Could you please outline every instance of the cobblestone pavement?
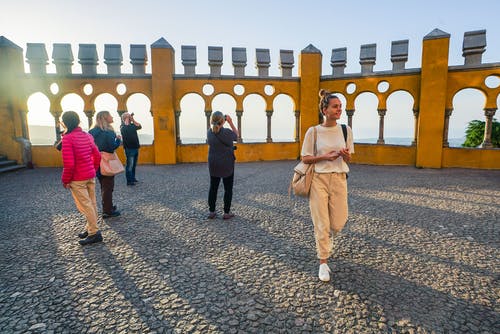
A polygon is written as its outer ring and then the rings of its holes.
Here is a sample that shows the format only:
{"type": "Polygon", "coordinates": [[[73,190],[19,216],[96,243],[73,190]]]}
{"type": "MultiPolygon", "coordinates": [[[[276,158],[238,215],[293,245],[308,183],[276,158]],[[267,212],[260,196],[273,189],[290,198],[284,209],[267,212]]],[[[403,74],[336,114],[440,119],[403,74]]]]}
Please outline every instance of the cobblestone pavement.
{"type": "MultiPolygon", "coordinates": [[[[141,182],[134,187],[126,187],[123,174],[116,178],[115,200],[123,216],[100,222],[104,243],[81,247],[77,242],[77,233],[83,230],[84,219],[77,211],[69,192],[60,185],[60,168],[25,170],[0,176],[0,333],[9,333],[366,333],[498,333],[500,329],[500,249],[500,171],[449,169],[438,170],[395,167],[353,165],[349,180],[350,219],[344,231],[335,239],[335,253],[331,259],[332,281],[324,284],[318,280],[312,226],[306,200],[288,197],[287,190],[294,161],[237,164],[233,205],[236,218],[229,221],[207,219],[208,174],[206,164],[189,164],[169,166],[138,166],[137,175],[141,182]]],[[[222,199],[219,195],[218,206],[221,211],[222,199]]]]}

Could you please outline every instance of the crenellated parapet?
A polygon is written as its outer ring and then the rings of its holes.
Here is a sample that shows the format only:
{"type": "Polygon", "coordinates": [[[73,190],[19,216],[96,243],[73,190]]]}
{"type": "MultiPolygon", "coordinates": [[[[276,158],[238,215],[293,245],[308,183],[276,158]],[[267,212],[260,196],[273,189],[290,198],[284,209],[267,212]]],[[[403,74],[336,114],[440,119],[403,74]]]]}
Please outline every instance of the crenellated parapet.
{"type": "Polygon", "coordinates": [[[105,44],[104,58],[105,60],[104,62],[107,66],[107,70],[108,74],[113,75],[121,75],[121,67],[123,63],[123,58],[120,44],[105,44]]]}
{"type": "Polygon", "coordinates": [[[482,63],[482,55],[485,51],[486,45],[486,30],[480,30],[476,31],[464,32],[463,47],[463,57],[465,58],[464,65],[477,65],[482,63]]]}
{"type": "Polygon", "coordinates": [[[246,48],[240,47],[233,47],[232,50],[232,62],[234,69],[234,75],[237,77],[244,77],[245,75],[245,68],[247,64],[247,61],[246,48]]]}
{"type": "Polygon", "coordinates": [[[82,70],[82,75],[87,76],[95,76],[97,73],[98,57],[96,48],[96,44],[79,44],[79,53],[78,51],[79,64],[81,64],[82,70]]]}
{"type": "Polygon", "coordinates": [[[399,40],[397,41],[393,41],[391,45],[391,61],[393,65],[392,71],[397,72],[401,71],[405,69],[405,64],[408,59],[408,52],[409,40],[399,40]]]}
{"type": "MultiPolygon", "coordinates": [[[[72,74],[72,67],[74,63],[74,58],[71,44],[67,43],[54,43],[52,50],[52,62],[55,66],[57,75],[67,76],[72,74]]],[[[39,75],[43,75],[47,74],[48,57],[45,44],[41,43],[27,43],[26,61],[29,65],[31,74],[39,75]]],[[[81,71],[83,76],[96,76],[99,63],[99,58],[96,44],[79,44],[78,51],[78,62],[81,66],[81,71]]],[[[123,64],[122,48],[120,44],[104,44],[104,63],[107,67],[107,74],[113,76],[118,76],[122,74],[121,68],[123,64]]],[[[130,44],[130,62],[132,65],[133,75],[145,75],[145,67],[147,64],[148,58],[145,44],[130,44]]]]}
{"type": "Polygon", "coordinates": [[[54,43],[53,46],[53,50],[52,54],[53,62],[56,67],[56,73],[59,75],[68,75],[72,73],[71,67],[72,67],[74,61],[73,52],[72,54],[71,44],[65,43],[54,43]]]}
{"type": "MultiPolygon", "coordinates": [[[[377,58],[377,43],[360,45],[359,60],[360,68],[359,72],[345,73],[348,62],[348,51],[346,47],[335,48],[331,50],[330,64],[332,68],[331,77],[341,77],[361,75],[375,75],[383,72],[384,74],[405,72],[409,51],[409,40],[392,41],[390,49],[392,68],[379,71],[374,70],[377,58]]],[[[464,32],[462,52],[464,59],[464,66],[476,66],[482,64],[482,55],[486,49],[486,30],[464,32]]],[[[73,74],[72,67],[75,61],[71,44],[67,43],[54,43],[52,49],[52,62],[56,68],[56,74],[65,76],[73,74]]],[[[26,51],[26,61],[29,65],[30,73],[37,75],[48,75],[46,67],[49,63],[46,46],[42,43],[28,43],[26,51]]],[[[100,60],[96,44],[78,44],[78,62],[81,66],[81,72],[83,76],[98,76],[97,70],[100,60]]],[[[102,75],[118,76],[131,74],[122,72],[123,61],[122,48],[121,44],[104,44],[103,62],[107,67],[107,73],[102,75]]],[[[146,75],[146,66],[148,62],[148,52],[145,44],[131,44],[129,58],[132,65],[132,75],[146,75]]],[[[208,75],[195,70],[200,61],[197,56],[197,45],[181,45],[181,62],[184,68],[183,75],[189,76],[208,75]]],[[[230,64],[233,68],[233,75],[240,78],[250,76],[256,76],[247,72],[248,56],[246,47],[231,47],[231,53],[232,59],[230,64]]],[[[223,46],[209,46],[207,63],[209,67],[209,77],[222,77],[222,70],[224,63],[223,46]]],[[[279,69],[283,78],[291,78],[293,69],[295,65],[294,50],[286,50],[280,49],[275,65],[279,69]]],[[[255,67],[257,71],[257,77],[269,77],[269,69],[272,65],[270,49],[258,48],[255,51],[255,67]]],[[[439,32],[433,31],[425,37],[431,39],[439,36],[439,32]]]]}
{"type": "Polygon", "coordinates": [[[359,63],[361,64],[361,73],[364,74],[372,73],[376,60],[376,44],[374,43],[372,44],[366,44],[361,46],[360,51],[360,59],[359,63]]]}
{"type": "Polygon", "coordinates": [[[30,73],[40,75],[46,74],[46,67],[48,64],[48,57],[46,49],[45,44],[41,43],[28,43],[27,46],[26,56],[27,62],[30,67],[30,73]]]}
{"type": "Polygon", "coordinates": [[[146,45],[144,44],[131,44],[130,47],[130,63],[132,64],[133,68],[133,74],[136,75],[144,75],[145,73],[145,68],[147,64],[148,58],[147,54],[146,45]]]}

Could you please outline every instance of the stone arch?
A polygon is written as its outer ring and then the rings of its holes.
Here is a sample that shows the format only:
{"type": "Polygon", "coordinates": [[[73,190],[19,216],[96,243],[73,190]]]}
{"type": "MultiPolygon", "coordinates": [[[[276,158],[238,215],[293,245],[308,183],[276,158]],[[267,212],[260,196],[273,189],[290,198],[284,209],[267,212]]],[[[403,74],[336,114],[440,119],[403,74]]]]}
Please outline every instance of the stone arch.
{"type": "Polygon", "coordinates": [[[113,123],[111,124],[116,132],[119,133],[119,129],[121,122],[120,116],[117,111],[118,109],[118,102],[115,96],[111,94],[107,93],[101,93],[95,97],[94,102],[94,108],[95,112],[92,118],[92,124],[94,124],[97,113],[104,110],[109,111],[113,118],[113,123]]]}
{"type": "Polygon", "coordinates": [[[276,142],[280,142],[295,141],[296,134],[297,128],[296,130],[295,104],[292,97],[286,94],[278,94],[273,100],[272,130],[272,139],[276,142]]]}
{"type": "Polygon", "coordinates": [[[50,112],[51,105],[49,99],[43,92],[35,92],[29,96],[27,100],[27,121],[29,136],[32,145],[53,145],[56,139],[54,116],[50,112]]]}
{"type": "Polygon", "coordinates": [[[387,99],[387,110],[384,121],[384,139],[386,144],[405,145],[411,146],[414,136],[414,117],[413,113],[414,99],[412,95],[408,92],[403,90],[398,90],[391,92],[387,99]]]}
{"type": "Polygon", "coordinates": [[[243,111],[241,129],[242,127],[242,138],[244,142],[265,142],[267,137],[267,120],[266,111],[267,105],[265,100],[260,94],[248,94],[243,101],[243,111]]]}
{"type": "Polygon", "coordinates": [[[353,136],[356,142],[371,143],[376,143],[378,136],[378,131],[379,117],[377,109],[378,107],[378,98],[373,92],[364,92],[359,94],[358,94],[354,102],[355,108],[352,125],[353,125],[353,136]]]}
{"type": "Polygon", "coordinates": [[[207,125],[205,111],[205,102],[202,96],[196,93],[188,93],[182,97],[180,101],[179,130],[179,134],[177,134],[183,144],[196,143],[205,143],[206,141],[207,125]]]}
{"type": "Polygon", "coordinates": [[[448,133],[447,139],[449,147],[461,147],[465,139],[465,132],[469,122],[475,120],[485,121],[484,109],[486,101],[486,97],[483,91],[475,88],[465,88],[460,90],[453,96],[452,100],[453,110],[449,118],[448,133]]]}
{"type": "Polygon", "coordinates": [[[219,93],[212,98],[211,105],[212,111],[220,111],[224,114],[228,114],[232,117],[235,122],[237,118],[236,113],[236,101],[234,97],[230,94],[226,93],[219,93]]]}
{"type": "Polygon", "coordinates": [[[140,143],[145,145],[149,145],[153,143],[154,137],[154,127],[153,118],[151,112],[151,103],[149,97],[142,93],[133,93],[128,96],[126,102],[127,111],[130,113],[134,113],[134,119],[142,125],[142,129],[138,131],[138,135],[140,143]]]}
{"type": "Polygon", "coordinates": [[[84,102],[83,98],[79,95],[75,93],[70,93],[63,96],[61,100],[61,108],[62,112],[60,120],[62,123],[62,113],[69,111],[73,111],[77,113],[80,119],[80,127],[85,131],[89,131],[89,121],[87,116],[84,112],[84,102]]]}
{"type": "Polygon", "coordinates": [[[230,115],[233,120],[235,126],[238,127],[237,120],[237,115],[236,113],[237,103],[235,99],[231,94],[225,93],[219,93],[215,95],[211,101],[211,111],[219,111],[226,115],[230,115]]]}

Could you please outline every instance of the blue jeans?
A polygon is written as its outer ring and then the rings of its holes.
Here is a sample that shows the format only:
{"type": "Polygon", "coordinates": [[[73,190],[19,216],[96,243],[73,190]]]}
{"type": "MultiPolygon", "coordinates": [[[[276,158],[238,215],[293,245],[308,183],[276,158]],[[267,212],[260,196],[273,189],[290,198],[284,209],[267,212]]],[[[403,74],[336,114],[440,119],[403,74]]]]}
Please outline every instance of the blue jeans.
{"type": "Polygon", "coordinates": [[[135,182],[136,178],[135,177],[135,173],[138,157],[139,149],[135,149],[127,148],[125,149],[126,159],[126,168],[125,168],[127,183],[130,183],[135,182]]]}

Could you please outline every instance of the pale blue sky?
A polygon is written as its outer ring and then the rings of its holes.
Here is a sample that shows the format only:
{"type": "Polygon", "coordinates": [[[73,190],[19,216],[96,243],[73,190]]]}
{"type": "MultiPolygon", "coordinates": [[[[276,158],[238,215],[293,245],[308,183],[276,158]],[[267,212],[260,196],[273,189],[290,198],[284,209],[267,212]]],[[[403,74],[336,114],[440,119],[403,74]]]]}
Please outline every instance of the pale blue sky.
{"type": "MultiPolygon", "coordinates": [[[[252,1],[228,0],[139,1],[97,0],[78,1],[74,0],[8,0],[2,2],[0,13],[0,34],[25,49],[28,42],[46,43],[49,58],[52,51],[52,43],[71,43],[76,57],[79,43],[96,43],[102,64],[104,43],[122,43],[124,59],[123,72],[131,72],[128,56],[130,44],[151,44],[163,36],[176,50],[176,73],[184,73],[180,61],[181,45],[196,45],[198,53],[197,73],[208,73],[207,46],[224,46],[224,60],[222,74],[233,74],[230,51],[232,47],[246,47],[248,59],[247,75],[255,75],[255,48],[269,48],[271,52],[270,75],[279,75],[278,61],[280,49],[292,49],[297,63],[299,51],[311,43],[323,53],[323,74],[331,74],[330,59],[332,48],[347,47],[348,57],[346,73],[360,72],[359,53],[361,44],[377,43],[377,60],[374,71],[391,69],[390,54],[391,40],[409,39],[409,57],[406,68],[420,67],[422,38],[436,27],[451,34],[450,47],[450,65],[463,65],[462,44],[464,32],[481,29],[487,29],[487,46],[482,62],[500,62],[500,0],[453,1],[447,0],[392,1],[388,0],[340,1],[288,1],[256,0],[252,1]]],[[[75,58],[74,72],[80,72],[80,66],[75,58]]],[[[104,64],[98,67],[99,72],[106,73],[104,64]]],[[[48,71],[53,73],[54,67],[50,64],[48,71]]],[[[297,66],[292,73],[297,74],[297,66]]]]}
{"type": "MultiPolygon", "coordinates": [[[[105,43],[121,43],[125,58],[128,58],[128,44],[151,44],[162,36],[176,49],[180,59],[180,45],[197,45],[200,72],[204,66],[207,72],[206,50],[209,45],[223,46],[227,54],[227,72],[232,73],[229,55],[230,48],[236,46],[247,47],[249,66],[253,68],[255,48],[271,48],[272,71],[278,73],[277,64],[279,49],[294,49],[297,61],[298,52],[311,43],[322,51],[325,61],[324,73],[331,73],[329,62],[332,48],[348,47],[348,67],[345,72],[358,72],[360,67],[358,60],[360,44],[377,43],[377,63],[374,70],[390,69],[390,45],[393,40],[410,39],[408,67],[419,67],[422,38],[436,27],[451,34],[450,65],[463,64],[462,51],[463,32],[486,28],[488,45],[483,58],[485,62],[500,62],[500,0],[478,0],[474,1],[450,0],[432,1],[428,0],[408,1],[380,0],[309,1],[237,0],[226,1],[218,0],[207,1],[195,0],[172,1],[76,0],[10,0],[2,2],[0,14],[0,33],[25,49],[27,42],[46,42],[50,56],[52,43],[72,43],[76,54],[78,43],[96,43],[102,50],[105,43]]],[[[124,58],[124,65],[129,63],[124,58]]]]}

